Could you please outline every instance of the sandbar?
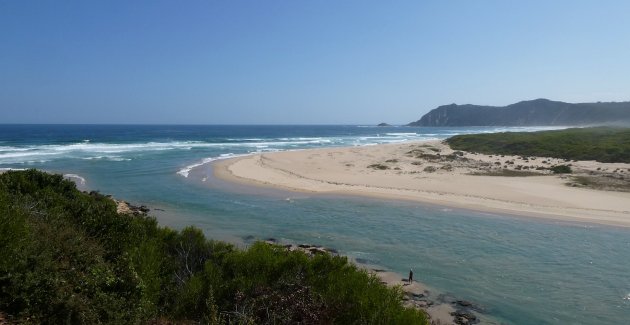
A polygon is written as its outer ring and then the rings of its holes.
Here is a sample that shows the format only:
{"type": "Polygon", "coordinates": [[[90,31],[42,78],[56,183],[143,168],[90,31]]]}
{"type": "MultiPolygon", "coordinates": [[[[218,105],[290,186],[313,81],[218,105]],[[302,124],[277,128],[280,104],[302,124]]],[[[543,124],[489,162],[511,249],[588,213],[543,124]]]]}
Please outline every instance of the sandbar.
{"type": "Polygon", "coordinates": [[[476,153],[455,151],[442,141],[408,142],[367,146],[310,149],[256,154],[213,162],[214,176],[224,180],[257,186],[270,187],[302,192],[362,196],[421,202],[444,206],[485,212],[630,227],[630,192],[593,189],[581,186],[573,180],[576,175],[597,175],[623,182],[630,180],[630,164],[620,163],[601,163],[593,161],[568,161],[552,158],[487,155],[476,153]],[[548,167],[561,164],[570,164],[575,174],[552,174],[548,167]],[[521,173],[529,176],[492,176],[521,173]]]}

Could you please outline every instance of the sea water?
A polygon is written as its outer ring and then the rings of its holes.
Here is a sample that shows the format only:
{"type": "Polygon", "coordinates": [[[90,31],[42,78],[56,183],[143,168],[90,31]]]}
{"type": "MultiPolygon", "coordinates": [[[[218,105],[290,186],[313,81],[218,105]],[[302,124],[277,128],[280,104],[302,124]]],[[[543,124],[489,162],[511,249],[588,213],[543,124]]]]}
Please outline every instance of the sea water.
{"type": "Polygon", "coordinates": [[[287,242],[317,244],[333,248],[369,264],[379,265],[403,274],[413,267],[416,278],[441,292],[476,303],[495,319],[510,324],[627,324],[630,313],[630,229],[487,214],[415,203],[347,197],[332,197],[238,187],[214,179],[204,162],[242,154],[334,146],[350,146],[445,138],[454,134],[507,131],[533,131],[539,128],[428,128],[349,126],[120,126],[95,125],[0,125],[0,169],[37,168],[64,174],[74,179],[85,189],[96,190],[139,204],[146,204],[154,209],[160,223],[177,228],[193,225],[201,228],[211,237],[243,244],[243,238],[275,238],[287,242]]]}

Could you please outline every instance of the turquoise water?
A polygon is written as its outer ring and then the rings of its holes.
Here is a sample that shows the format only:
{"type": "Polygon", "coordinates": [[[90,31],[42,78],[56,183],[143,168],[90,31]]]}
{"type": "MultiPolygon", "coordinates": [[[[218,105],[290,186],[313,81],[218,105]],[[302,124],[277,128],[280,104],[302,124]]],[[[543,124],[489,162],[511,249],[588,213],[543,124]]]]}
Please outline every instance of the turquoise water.
{"type": "MultiPolygon", "coordinates": [[[[201,227],[211,237],[238,242],[249,235],[259,238],[272,237],[290,242],[318,244],[334,248],[369,263],[381,265],[403,274],[412,266],[417,279],[442,292],[477,303],[496,319],[509,324],[627,324],[630,306],[630,230],[596,225],[576,224],[502,216],[410,203],[343,197],[312,196],[276,191],[261,191],[231,185],[211,178],[206,182],[198,181],[201,176],[191,172],[185,177],[190,166],[230,154],[326,146],[359,145],[444,137],[463,132],[494,132],[499,129],[483,128],[450,129],[432,128],[383,128],[348,126],[286,126],[280,127],[198,126],[0,126],[0,168],[40,168],[79,176],[85,179],[85,187],[165,210],[156,212],[161,223],[179,228],[189,225],[201,227]]],[[[202,167],[199,173],[210,174],[208,167],[202,167]]]]}

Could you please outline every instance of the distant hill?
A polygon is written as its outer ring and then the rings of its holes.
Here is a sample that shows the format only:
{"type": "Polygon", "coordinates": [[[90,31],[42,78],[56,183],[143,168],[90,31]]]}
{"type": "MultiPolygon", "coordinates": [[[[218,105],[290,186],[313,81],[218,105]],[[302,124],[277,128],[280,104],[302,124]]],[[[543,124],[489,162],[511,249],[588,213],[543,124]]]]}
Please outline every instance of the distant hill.
{"type": "Polygon", "coordinates": [[[458,105],[454,104],[441,106],[432,110],[417,121],[408,124],[408,126],[552,126],[622,124],[630,123],[630,102],[613,102],[579,103],[574,104],[544,99],[528,100],[502,107],[474,105],[458,105]]]}

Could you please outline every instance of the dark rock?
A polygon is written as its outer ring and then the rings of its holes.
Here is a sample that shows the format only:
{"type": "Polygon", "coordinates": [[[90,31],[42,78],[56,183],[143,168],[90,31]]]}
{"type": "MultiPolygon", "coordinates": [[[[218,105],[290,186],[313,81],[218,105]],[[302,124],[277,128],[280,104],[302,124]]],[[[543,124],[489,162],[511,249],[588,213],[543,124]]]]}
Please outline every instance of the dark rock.
{"type": "Polygon", "coordinates": [[[320,248],[316,247],[313,247],[308,249],[308,251],[312,254],[324,254],[327,252],[320,248]]]}
{"type": "Polygon", "coordinates": [[[438,295],[437,300],[440,302],[448,303],[452,303],[457,300],[454,296],[453,296],[449,294],[443,293],[438,295]]]}
{"type": "Polygon", "coordinates": [[[471,307],[473,305],[470,301],[462,300],[456,300],[454,303],[461,306],[466,307],[471,307]]]}
{"type": "Polygon", "coordinates": [[[426,308],[430,306],[429,302],[424,300],[417,300],[419,301],[415,301],[415,305],[420,308],[426,308]]]}
{"type": "Polygon", "coordinates": [[[274,238],[267,238],[266,241],[275,243],[278,241],[274,238]]]}
{"type": "Polygon", "coordinates": [[[380,123],[376,126],[383,127],[385,127],[392,126],[386,123],[380,123]]]}
{"type": "Polygon", "coordinates": [[[454,311],[456,312],[451,312],[451,315],[455,317],[455,323],[458,324],[474,324],[478,323],[478,319],[477,318],[474,314],[470,312],[460,311],[454,311]]]}

